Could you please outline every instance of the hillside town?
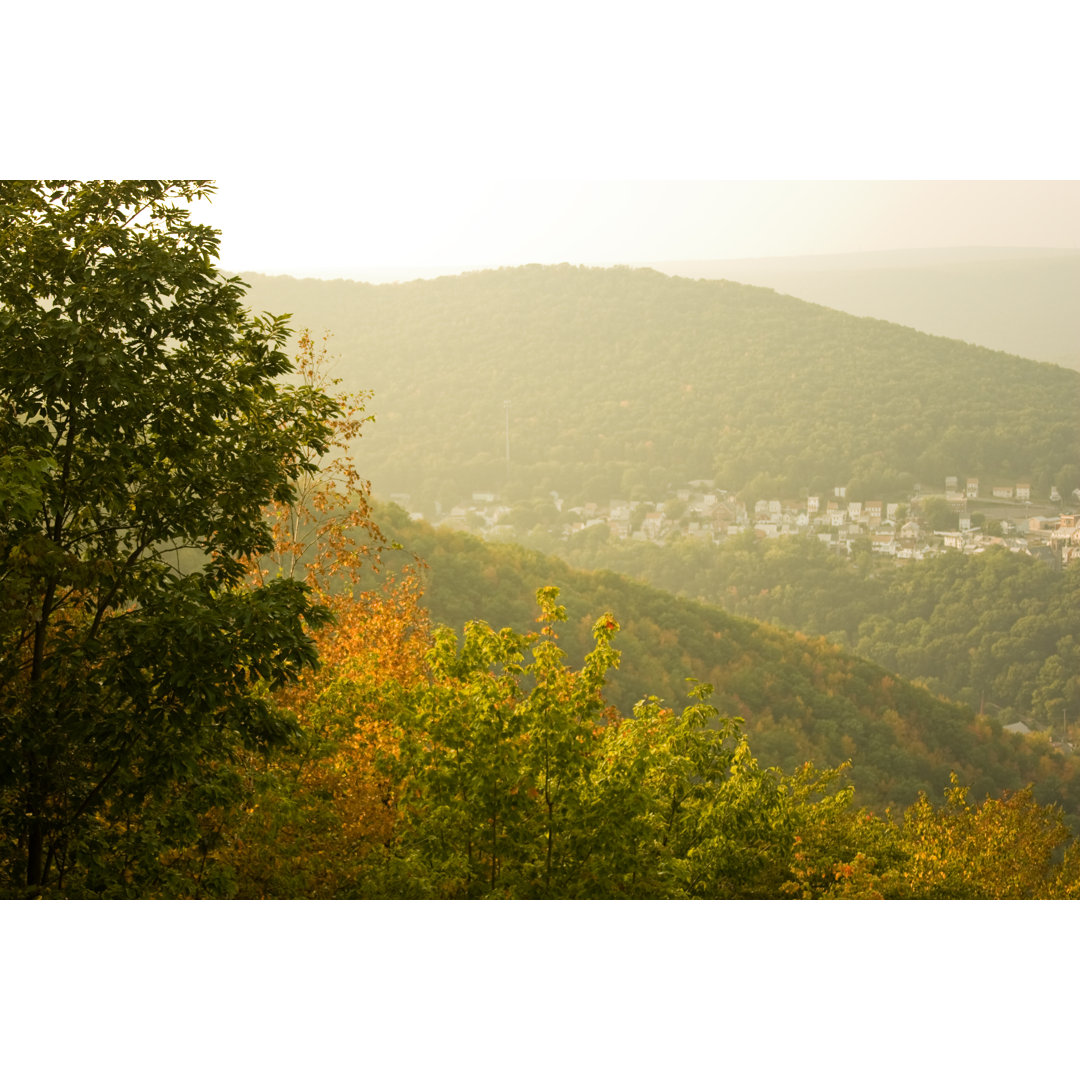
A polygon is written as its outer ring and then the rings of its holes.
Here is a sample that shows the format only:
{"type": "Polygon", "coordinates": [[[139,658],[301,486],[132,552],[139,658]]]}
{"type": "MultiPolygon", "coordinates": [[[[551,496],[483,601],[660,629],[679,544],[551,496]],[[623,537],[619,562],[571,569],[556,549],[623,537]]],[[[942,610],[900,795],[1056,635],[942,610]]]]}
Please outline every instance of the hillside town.
{"type": "MultiPolygon", "coordinates": [[[[538,529],[552,538],[568,539],[591,529],[603,530],[612,540],[664,544],[682,536],[717,543],[751,532],[762,541],[785,536],[813,536],[832,549],[850,554],[867,551],[902,560],[923,560],[953,549],[971,555],[998,546],[1063,565],[1080,556],[1080,513],[1063,509],[1080,504],[1080,488],[1068,493],[1068,502],[1052,487],[1048,504],[1033,504],[1030,483],[993,484],[985,493],[976,477],[962,482],[950,475],[941,490],[915,489],[906,501],[848,499],[845,487],[836,487],[827,495],[810,495],[801,499],[760,499],[750,505],[704,481],[692,481],[673,491],[661,503],[615,498],[604,504],[593,502],[567,507],[556,491],[527,505],[506,505],[495,492],[477,491],[445,512],[438,506],[433,525],[466,530],[493,540],[523,540],[538,529]]],[[[409,496],[397,493],[390,498],[409,510],[409,496]]]]}

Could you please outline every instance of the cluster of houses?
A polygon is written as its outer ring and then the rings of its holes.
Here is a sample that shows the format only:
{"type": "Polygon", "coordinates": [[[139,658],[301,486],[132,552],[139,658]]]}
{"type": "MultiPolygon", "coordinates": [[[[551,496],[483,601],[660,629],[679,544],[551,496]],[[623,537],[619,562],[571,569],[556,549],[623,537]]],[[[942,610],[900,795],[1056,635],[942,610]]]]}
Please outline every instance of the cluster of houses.
{"type": "MultiPolygon", "coordinates": [[[[962,487],[956,477],[947,477],[944,492],[929,493],[917,490],[908,502],[848,500],[845,487],[835,487],[830,497],[814,495],[798,500],[760,499],[751,506],[703,481],[690,482],[661,503],[614,499],[605,504],[591,502],[567,508],[556,492],[549,493],[552,501],[548,524],[540,526],[553,536],[567,538],[601,525],[612,539],[663,544],[681,535],[719,542],[751,531],[761,539],[800,535],[813,536],[831,548],[849,553],[869,550],[900,559],[924,559],[951,549],[973,554],[996,546],[1035,554],[1062,564],[1080,556],[1080,515],[1069,513],[1025,517],[1023,507],[1031,498],[1030,483],[996,485],[979,501],[985,512],[976,525],[969,505],[981,496],[978,479],[968,479],[962,487]],[[943,499],[956,516],[955,529],[935,529],[924,512],[928,498],[943,499]]],[[[434,524],[464,529],[495,539],[522,539],[513,522],[513,508],[501,502],[494,492],[474,492],[471,500],[463,501],[435,519],[434,524]]],[[[1055,489],[1050,500],[1059,505],[1062,500],[1055,489]]],[[[408,496],[391,496],[406,505],[408,496]]],[[[1080,488],[1071,494],[1080,503],[1080,488]]]]}

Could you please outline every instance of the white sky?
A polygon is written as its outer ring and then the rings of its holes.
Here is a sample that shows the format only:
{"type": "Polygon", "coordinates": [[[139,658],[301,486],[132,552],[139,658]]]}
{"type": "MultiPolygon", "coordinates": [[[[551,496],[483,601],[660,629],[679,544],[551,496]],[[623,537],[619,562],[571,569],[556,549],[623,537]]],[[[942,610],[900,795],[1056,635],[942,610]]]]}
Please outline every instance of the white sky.
{"type": "Polygon", "coordinates": [[[45,51],[40,16],[25,5],[10,12],[3,80],[8,100],[25,102],[31,86],[35,107],[9,109],[0,160],[3,175],[195,175],[216,178],[220,194],[202,216],[223,230],[222,263],[226,269],[331,276],[376,267],[455,267],[565,261],[599,264],[957,246],[1080,247],[1080,185],[910,184],[915,180],[1080,179],[1074,116],[1075,68],[1068,5],[1058,0],[1030,0],[1021,11],[947,0],[912,0],[899,7],[844,0],[807,3],[668,0],[662,7],[591,0],[550,0],[541,6],[477,0],[339,4],[316,0],[297,6],[190,0],[181,15],[146,4],[107,2],[53,9],[45,51]]]}
{"type": "Polygon", "coordinates": [[[313,184],[309,203],[283,214],[287,195],[272,177],[259,182],[223,179],[213,206],[199,216],[223,229],[222,263],[231,270],[318,276],[363,276],[364,268],[448,268],[564,262],[598,265],[685,259],[710,259],[961,246],[1080,247],[1080,182],[624,181],[494,181],[393,184],[373,180],[357,185],[343,202],[334,201],[330,185],[313,184]]]}

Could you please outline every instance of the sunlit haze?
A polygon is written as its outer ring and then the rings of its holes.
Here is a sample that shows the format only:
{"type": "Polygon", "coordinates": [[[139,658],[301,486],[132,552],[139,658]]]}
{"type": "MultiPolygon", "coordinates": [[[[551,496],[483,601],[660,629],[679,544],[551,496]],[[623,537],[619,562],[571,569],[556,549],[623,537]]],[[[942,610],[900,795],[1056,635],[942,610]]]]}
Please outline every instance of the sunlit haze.
{"type": "Polygon", "coordinates": [[[273,179],[238,181],[222,179],[212,205],[199,207],[198,218],[223,230],[221,263],[230,270],[322,277],[390,278],[491,266],[565,262],[601,265],[687,259],[728,259],[950,247],[1080,248],[1080,181],[474,181],[435,179],[404,184],[373,181],[349,186],[316,182],[299,198],[288,185],[273,179]]]}

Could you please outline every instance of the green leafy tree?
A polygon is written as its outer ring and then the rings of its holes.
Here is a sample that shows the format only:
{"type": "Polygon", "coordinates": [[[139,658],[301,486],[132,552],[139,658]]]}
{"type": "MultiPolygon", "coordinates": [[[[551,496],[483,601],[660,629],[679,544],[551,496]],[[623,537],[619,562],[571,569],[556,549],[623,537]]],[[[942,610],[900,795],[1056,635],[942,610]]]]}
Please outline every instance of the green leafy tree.
{"type": "MultiPolygon", "coordinates": [[[[834,777],[805,770],[794,776],[757,766],[737,719],[722,718],[708,700],[713,688],[698,683],[681,714],[647,697],[625,718],[604,702],[604,680],[620,659],[613,643],[619,624],[607,613],[593,623],[594,647],[580,668],[569,667],[555,640],[555,625],[566,618],[556,588],[539,589],[542,631],[525,635],[477,621],[467,624],[461,641],[447,628],[436,633],[427,680],[412,687],[345,678],[322,704],[344,706],[347,715],[366,715],[396,733],[396,748],[380,758],[395,798],[396,823],[392,836],[371,852],[357,895],[405,898],[748,898],[786,895],[782,887],[793,879],[792,846],[813,801],[834,777]]],[[[849,813],[839,801],[834,813],[849,813]]]]}
{"type": "Polygon", "coordinates": [[[957,511],[951,507],[945,499],[937,497],[930,497],[923,501],[920,515],[930,529],[940,531],[955,531],[958,527],[959,516],[957,511]]]}
{"type": "Polygon", "coordinates": [[[214,192],[205,182],[25,182],[0,183],[0,458],[5,464],[0,505],[0,857],[11,887],[90,895],[129,895],[225,889],[205,876],[224,806],[238,791],[228,760],[237,747],[266,747],[289,738],[292,725],[259,689],[286,683],[317,658],[305,628],[326,618],[302,584],[284,578],[254,589],[244,586],[245,560],[272,547],[263,505],[289,502],[312,457],[325,451],[335,404],[315,387],[287,388],[286,321],[247,312],[242,283],[217,271],[218,232],[191,221],[188,204],[214,192]]]}

